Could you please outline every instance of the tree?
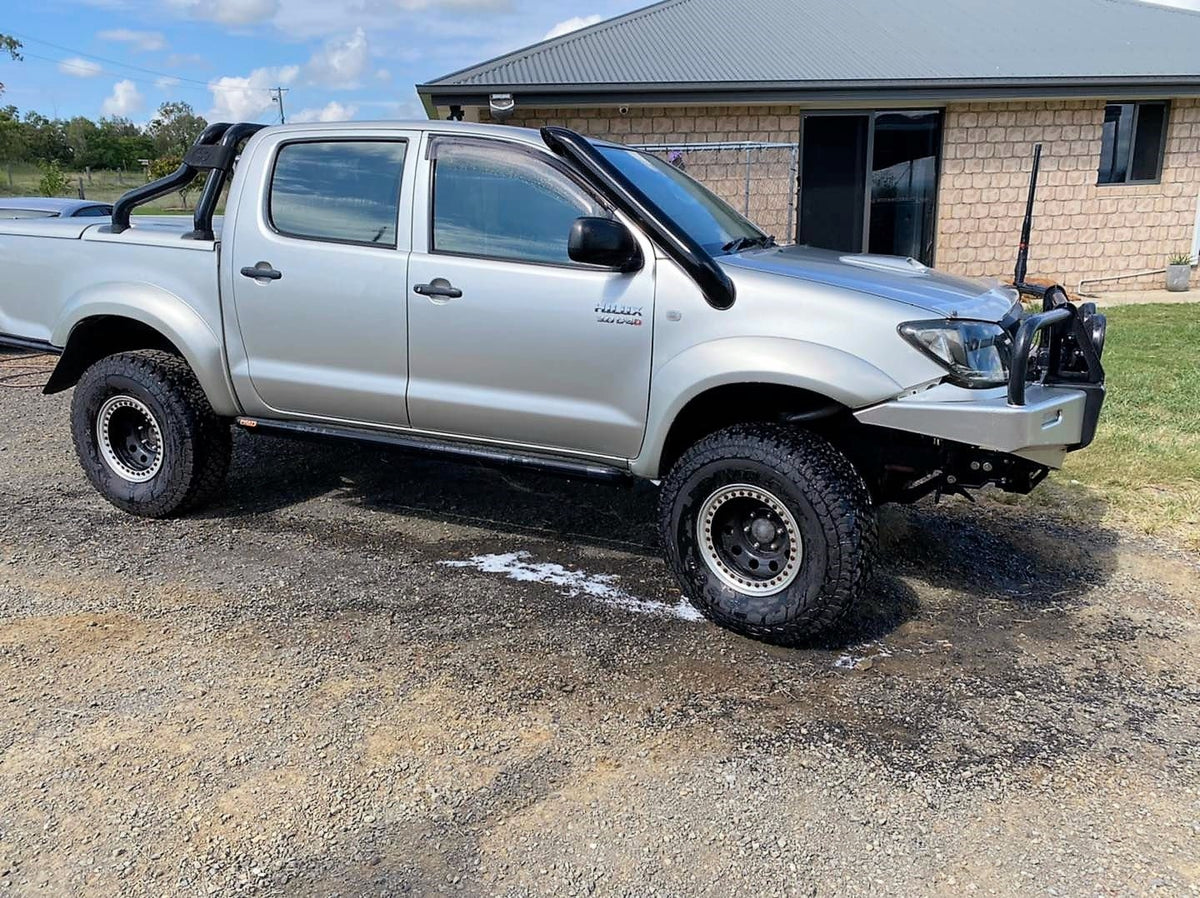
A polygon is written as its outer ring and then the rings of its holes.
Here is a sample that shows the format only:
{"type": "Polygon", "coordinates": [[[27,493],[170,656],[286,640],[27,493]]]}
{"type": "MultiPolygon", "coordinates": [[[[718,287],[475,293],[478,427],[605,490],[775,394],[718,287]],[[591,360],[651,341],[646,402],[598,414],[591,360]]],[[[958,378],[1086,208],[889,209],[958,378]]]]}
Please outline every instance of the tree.
{"type": "Polygon", "coordinates": [[[71,181],[62,170],[57,161],[52,160],[41,165],[42,177],[39,182],[39,190],[41,195],[47,197],[56,197],[63,196],[68,193],[71,187],[71,181]]]}
{"type": "MultiPolygon", "coordinates": [[[[14,61],[19,61],[23,58],[19,51],[22,47],[22,43],[16,39],[8,35],[0,33],[0,54],[6,54],[11,57],[14,61]]],[[[4,84],[0,81],[0,95],[4,94],[4,84]]]]}
{"type": "Polygon", "coordinates": [[[83,116],[76,116],[67,122],[65,129],[65,138],[76,166],[85,167],[95,166],[95,162],[91,157],[94,142],[100,130],[95,122],[83,116]]]}
{"type": "Polygon", "coordinates": [[[71,154],[66,138],[64,123],[60,120],[51,120],[36,112],[29,111],[23,116],[22,125],[27,158],[37,162],[55,161],[61,164],[70,164],[71,154]]]}
{"type": "MultiPolygon", "coordinates": [[[[150,177],[156,180],[172,174],[181,166],[183,161],[181,155],[159,157],[150,163],[150,177]]],[[[190,193],[202,187],[206,181],[205,175],[201,175],[191,181],[186,183],[178,190],[183,208],[187,210],[188,206],[187,198],[190,193]]]]}
{"type": "Polygon", "coordinates": [[[186,154],[208,123],[202,116],[198,115],[187,102],[167,102],[162,104],[147,127],[147,134],[153,140],[155,153],[160,157],[186,154]]]}
{"type": "Polygon", "coordinates": [[[24,157],[25,150],[23,129],[19,119],[17,107],[11,105],[0,109],[0,161],[6,164],[9,187],[13,187],[13,179],[12,164],[24,157]]]}
{"type": "Polygon", "coordinates": [[[113,117],[100,119],[95,134],[91,136],[87,157],[81,164],[110,169],[135,169],[143,159],[149,159],[155,157],[153,141],[139,130],[137,126],[127,119],[113,117]]]}

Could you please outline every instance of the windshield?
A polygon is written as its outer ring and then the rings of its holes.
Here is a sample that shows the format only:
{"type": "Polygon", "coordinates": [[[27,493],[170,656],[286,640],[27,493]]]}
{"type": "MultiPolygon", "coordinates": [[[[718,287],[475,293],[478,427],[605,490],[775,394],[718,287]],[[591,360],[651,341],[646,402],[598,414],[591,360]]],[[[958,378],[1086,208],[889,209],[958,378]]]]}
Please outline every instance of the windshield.
{"type": "Polygon", "coordinates": [[[710,255],[734,252],[754,246],[765,246],[773,242],[766,234],[698,182],[670,164],[648,153],[610,145],[597,145],[597,150],[710,255]]]}

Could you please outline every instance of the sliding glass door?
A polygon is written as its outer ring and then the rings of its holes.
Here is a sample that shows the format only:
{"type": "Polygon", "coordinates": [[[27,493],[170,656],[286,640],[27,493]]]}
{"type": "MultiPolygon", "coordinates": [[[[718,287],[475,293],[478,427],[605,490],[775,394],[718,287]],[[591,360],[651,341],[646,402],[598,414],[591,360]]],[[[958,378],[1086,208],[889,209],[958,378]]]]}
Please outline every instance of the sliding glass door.
{"type": "Polygon", "coordinates": [[[932,265],[936,222],[936,194],[941,142],[941,113],[935,110],[857,113],[810,113],[802,118],[798,241],[813,246],[849,252],[869,252],[912,257],[932,265]]]}

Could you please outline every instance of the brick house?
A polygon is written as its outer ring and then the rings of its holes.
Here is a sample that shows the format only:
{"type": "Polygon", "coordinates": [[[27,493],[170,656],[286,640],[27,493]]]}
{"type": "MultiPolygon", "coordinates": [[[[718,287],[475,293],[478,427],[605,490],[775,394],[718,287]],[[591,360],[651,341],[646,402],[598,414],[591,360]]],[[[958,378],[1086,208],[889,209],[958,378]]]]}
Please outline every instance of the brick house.
{"type": "Polygon", "coordinates": [[[460,117],[530,126],[559,123],[593,136],[669,151],[691,173],[778,236],[835,249],[910,255],[954,273],[1011,277],[1035,143],[1044,144],[1029,272],[1090,290],[1158,287],[1169,255],[1200,251],[1200,13],[1130,0],[1016,0],[1004,5],[981,0],[918,0],[910,5],[874,0],[670,0],[468,68],[416,88],[431,118],[460,117]]]}

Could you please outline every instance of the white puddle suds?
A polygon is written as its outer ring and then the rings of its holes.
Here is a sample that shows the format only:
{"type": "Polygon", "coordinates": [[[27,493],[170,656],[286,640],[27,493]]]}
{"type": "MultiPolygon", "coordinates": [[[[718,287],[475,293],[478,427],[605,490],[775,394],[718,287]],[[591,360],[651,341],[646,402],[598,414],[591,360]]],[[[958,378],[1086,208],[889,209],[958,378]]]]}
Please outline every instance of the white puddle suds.
{"type": "Polygon", "coordinates": [[[524,550],[510,553],[478,555],[463,561],[440,561],[442,566],[475,569],[485,573],[502,574],[511,579],[523,582],[537,582],[558,587],[569,597],[586,596],[610,606],[637,613],[671,617],[690,622],[702,621],[703,616],[682,596],[676,604],[637,598],[618,586],[619,577],[611,574],[594,574],[579,570],[572,570],[555,563],[538,563],[530,561],[532,554],[524,550]]]}
{"type": "Polygon", "coordinates": [[[850,650],[860,654],[843,654],[833,662],[833,667],[837,669],[862,669],[873,665],[875,660],[891,657],[893,653],[878,641],[870,641],[854,647],[850,650]],[[878,649],[872,653],[870,649],[878,649]]]}

